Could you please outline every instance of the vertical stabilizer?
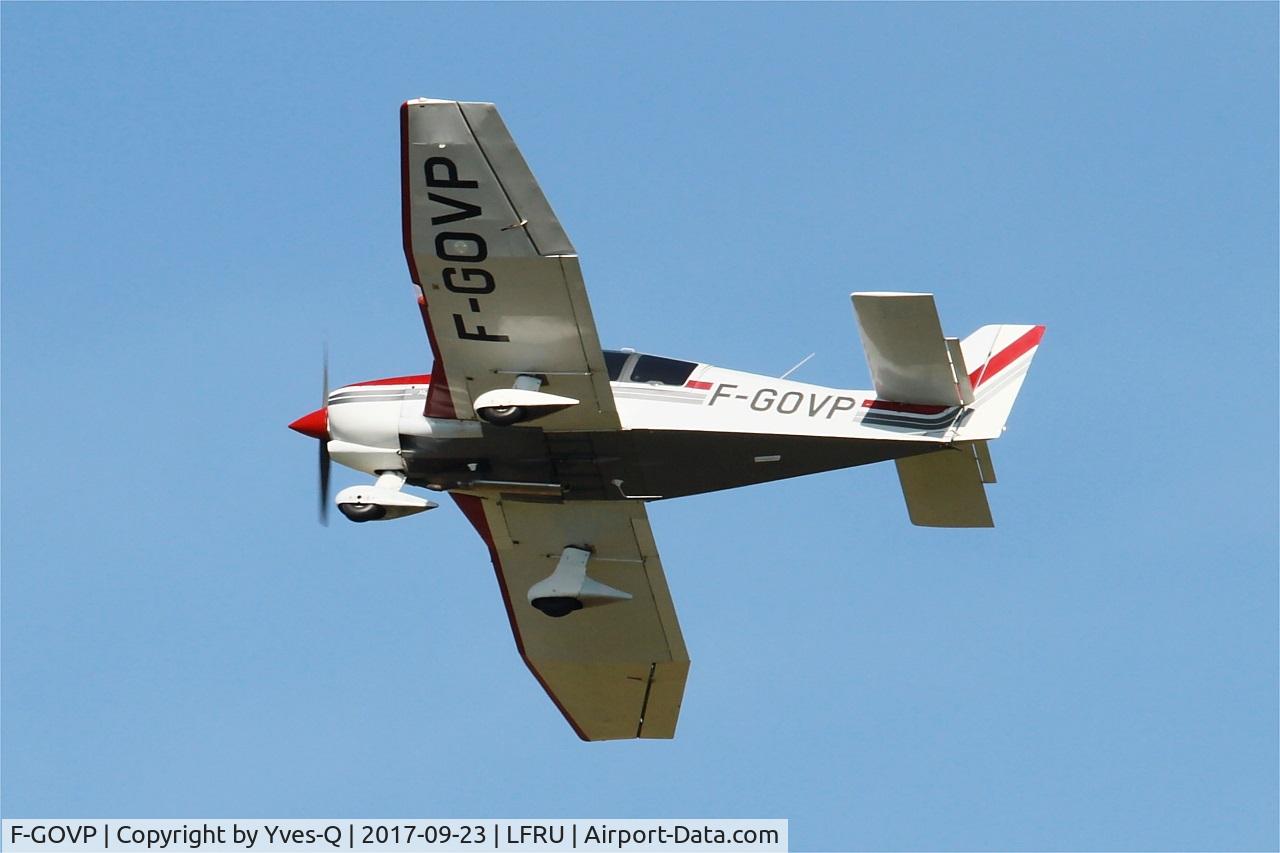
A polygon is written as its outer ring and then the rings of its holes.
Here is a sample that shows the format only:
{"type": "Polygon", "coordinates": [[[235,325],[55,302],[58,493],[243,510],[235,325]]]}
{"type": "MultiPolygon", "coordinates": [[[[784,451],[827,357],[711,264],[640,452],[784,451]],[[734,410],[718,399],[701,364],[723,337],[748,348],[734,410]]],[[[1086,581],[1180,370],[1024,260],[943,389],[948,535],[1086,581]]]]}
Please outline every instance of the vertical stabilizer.
{"type": "Polygon", "coordinates": [[[957,434],[957,439],[971,441],[999,438],[1046,329],[1041,325],[989,325],[979,329],[962,341],[961,348],[973,391],[972,414],[964,421],[957,434]]]}
{"type": "Polygon", "coordinates": [[[939,451],[895,460],[910,519],[916,525],[940,527],[994,527],[984,487],[997,481],[987,441],[1000,437],[1046,327],[1037,325],[987,325],[962,340],[944,337],[932,294],[873,292],[852,293],[852,299],[877,398],[888,402],[955,407],[958,417],[943,447],[939,451]]]}

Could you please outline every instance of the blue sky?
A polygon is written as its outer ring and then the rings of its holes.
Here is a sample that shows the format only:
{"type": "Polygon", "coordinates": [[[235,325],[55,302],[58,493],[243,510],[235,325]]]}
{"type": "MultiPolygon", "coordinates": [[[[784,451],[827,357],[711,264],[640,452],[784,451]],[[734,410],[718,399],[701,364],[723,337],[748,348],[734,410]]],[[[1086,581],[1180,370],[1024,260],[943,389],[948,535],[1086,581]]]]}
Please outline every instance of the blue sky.
{"type": "Polygon", "coordinates": [[[1275,849],[1277,845],[1277,6],[1273,4],[907,5],[6,5],[3,10],[3,811],[5,816],[380,817],[789,817],[794,849],[1275,849]],[[909,525],[891,465],[652,505],[651,515],[694,664],[675,742],[580,744],[518,660],[483,546],[453,506],[387,525],[315,524],[314,446],[284,426],[318,404],[321,340],[329,340],[336,383],[428,370],[430,361],[400,246],[397,106],[416,96],[495,101],[580,252],[603,342],[777,375],[814,350],[796,379],[846,387],[869,385],[847,294],[854,290],[931,290],[951,335],[991,322],[1046,323],[1049,330],[1003,440],[995,444],[994,531],[931,531],[909,525]]]}

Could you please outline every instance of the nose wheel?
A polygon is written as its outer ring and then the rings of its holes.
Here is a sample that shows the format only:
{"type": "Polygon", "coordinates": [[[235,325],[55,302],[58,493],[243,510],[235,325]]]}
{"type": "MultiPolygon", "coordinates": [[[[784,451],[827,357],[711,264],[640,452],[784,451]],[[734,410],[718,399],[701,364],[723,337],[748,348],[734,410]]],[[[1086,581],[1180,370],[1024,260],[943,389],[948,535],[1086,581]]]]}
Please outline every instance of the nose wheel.
{"type": "Polygon", "coordinates": [[[378,481],[371,485],[349,487],[340,491],[335,500],[341,513],[351,521],[359,523],[377,520],[398,518],[435,508],[437,503],[400,491],[407,479],[403,471],[384,471],[379,473],[378,481]]]}
{"type": "Polygon", "coordinates": [[[387,507],[378,504],[364,503],[343,503],[338,505],[340,512],[351,521],[358,523],[382,519],[386,517],[387,507]]]}

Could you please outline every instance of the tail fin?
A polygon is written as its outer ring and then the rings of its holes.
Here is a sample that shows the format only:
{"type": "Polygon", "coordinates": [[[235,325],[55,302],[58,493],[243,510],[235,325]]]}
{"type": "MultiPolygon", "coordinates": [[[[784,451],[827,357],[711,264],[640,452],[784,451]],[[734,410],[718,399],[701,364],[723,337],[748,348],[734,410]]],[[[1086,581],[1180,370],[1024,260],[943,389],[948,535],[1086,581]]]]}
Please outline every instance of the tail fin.
{"type": "Polygon", "coordinates": [[[952,446],[942,451],[895,460],[910,519],[915,525],[937,527],[994,527],[984,487],[997,481],[986,441],[1000,436],[1045,330],[1044,326],[994,325],[982,327],[960,343],[959,352],[950,346],[957,386],[962,396],[970,395],[971,414],[957,430],[952,446]]]}
{"type": "Polygon", "coordinates": [[[1013,325],[988,325],[977,330],[961,342],[963,360],[973,392],[972,414],[958,430],[956,438],[963,441],[977,441],[998,438],[1001,434],[1045,330],[1045,326],[1013,325]]]}
{"type": "Polygon", "coordinates": [[[1045,328],[1027,325],[989,325],[981,328],[962,341],[943,336],[932,294],[852,293],[859,330],[878,398],[894,402],[944,406],[968,410],[937,451],[895,460],[910,519],[916,525],[939,527],[992,527],[993,523],[984,487],[996,480],[987,440],[1000,437],[1045,328]]]}

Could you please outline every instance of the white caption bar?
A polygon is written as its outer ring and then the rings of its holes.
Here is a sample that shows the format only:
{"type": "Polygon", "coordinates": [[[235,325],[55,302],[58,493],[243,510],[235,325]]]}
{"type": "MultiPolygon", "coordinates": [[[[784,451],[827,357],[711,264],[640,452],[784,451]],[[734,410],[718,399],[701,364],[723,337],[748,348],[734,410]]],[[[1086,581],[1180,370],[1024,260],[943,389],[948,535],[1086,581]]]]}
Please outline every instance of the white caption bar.
{"type": "Polygon", "coordinates": [[[60,853],[64,851],[120,851],[124,853],[201,850],[210,853],[276,853],[280,851],[402,851],[406,853],[477,852],[488,850],[584,851],[788,851],[788,821],[779,819],[541,820],[482,819],[328,820],[131,820],[120,819],[70,820],[4,819],[1,848],[9,853],[60,853]]]}

